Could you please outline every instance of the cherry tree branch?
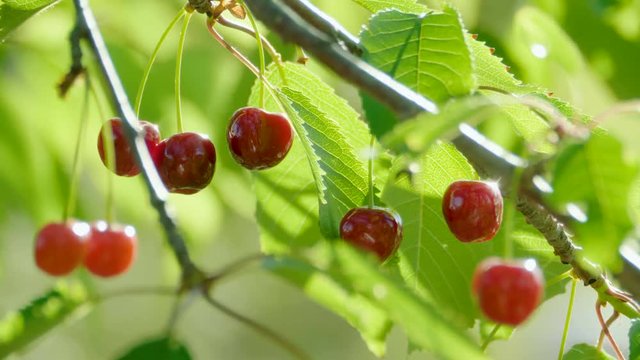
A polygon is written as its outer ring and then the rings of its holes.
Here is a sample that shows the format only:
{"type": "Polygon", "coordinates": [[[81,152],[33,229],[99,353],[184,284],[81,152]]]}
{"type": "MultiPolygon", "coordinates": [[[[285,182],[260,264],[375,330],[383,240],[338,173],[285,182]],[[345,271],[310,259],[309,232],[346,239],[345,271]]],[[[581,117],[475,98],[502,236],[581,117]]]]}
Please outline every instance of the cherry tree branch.
{"type": "MultiPolygon", "coordinates": [[[[367,64],[348,50],[358,45],[356,39],[341,27],[332,26],[333,22],[328,22],[329,17],[304,0],[244,0],[256,17],[284,39],[300,46],[313,55],[321,62],[343,78],[368,93],[395,112],[400,121],[409,119],[421,112],[438,112],[435,104],[403,86],[392,78],[367,64]]],[[[529,223],[543,234],[563,263],[570,264],[574,270],[574,274],[587,285],[601,284],[605,279],[602,270],[585,259],[580,250],[572,241],[570,236],[560,221],[554,216],[554,212],[540,201],[539,191],[531,181],[531,177],[524,177],[519,194],[512,194],[517,199],[518,207],[529,223]]],[[[504,186],[512,183],[511,179],[518,168],[525,169],[529,166],[525,160],[510,153],[485,137],[470,126],[463,124],[459,127],[460,134],[452,142],[467,158],[480,174],[493,178],[499,178],[504,186]]],[[[625,272],[631,272],[632,276],[619,277],[624,287],[634,290],[639,288],[626,279],[639,279],[640,269],[637,264],[628,260],[623,253],[625,260],[625,272]]],[[[636,298],[640,298],[640,293],[635,293],[636,298]]],[[[509,190],[503,187],[503,192],[509,190]]]]}
{"type": "Polygon", "coordinates": [[[143,135],[119,76],[116,71],[90,6],[88,0],[73,0],[74,5],[77,12],[76,24],[72,34],[77,34],[71,37],[74,56],[74,66],[77,66],[78,52],[80,48],[79,39],[86,39],[95,56],[118,115],[123,121],[126,138],[132,149],[148,190],[151,204],[155,208],[169,244],[175,255],[183,273],[183,282],[189,282],[192,277],[200,273],[192,261],[185,243],[184,239],[178,229],[176,223],[167,210],[166,201],[168,194],[156,170],[144,141],[143,135]]]}

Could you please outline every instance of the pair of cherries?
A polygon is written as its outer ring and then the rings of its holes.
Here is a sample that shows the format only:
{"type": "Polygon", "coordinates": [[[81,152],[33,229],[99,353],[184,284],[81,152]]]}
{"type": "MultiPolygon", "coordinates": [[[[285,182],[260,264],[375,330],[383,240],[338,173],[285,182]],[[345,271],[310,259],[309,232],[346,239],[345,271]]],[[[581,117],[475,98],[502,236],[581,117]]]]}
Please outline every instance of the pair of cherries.
{"type": "Polygon", "coordinates": [[[36,236],[34,254],[36,265],[47,274],[54,276],[60,276],[67,275],[82,264],[88,270],[95,275],[102,277],[112,277],[126,272],[134,261],[137,245],[136,231],[134,227],[127,225],[108,224],[102,220],[91,224],[75,220],[68,220],[64,222],[49,223],[42,228],[36,236]]]}
{"type": "MultiPolygon", "coordinates": [[[[185,132],[173,135],[160,142],[160,134],[157,126],[145,121],[139,121],[145,142],[160,176],[164,184],[171,193],[193,194],[205,188],[211,181],[215,170],[216,152],[214,145],[206,135],[192,132],[185,132]]],[[[245,107],[233,113],[227,132],[227,139],[230,151],[236,161],[247,169],[258,170],[273,167],[282,161],[290,149],[293,139],[293,132],[288,119],[282,114],[270,113],[256,107],[245,107]]],[[[116,118],[107,122],[111,127],[115,156],[115,174],[122,176],[133,176],[140,173],[131,149],[124,134],[122,121],[116,118]]],[[[102,133],[106,132],[104,125],[98,138],[98,150],[103,163],[107,164],[102,133]]]]}
{"type": "MultiPolygon", "coordinates": [[[[472,291],[476,297],[483,313],[494,322],[514,326],[521,324],[533,313],[541,301],[543,294],[543,277],[534,259],[520,260],[507,260],[496,258],[489,258],[481,262],[475,269],[472,284],[472,291]]],[[[482,181],[456,181],[447,188],[443,197],[442,210],[447,225],[456,238],[462,242],[483,242],[491,240],[497,233],[501,225],[503,209],[503,199],[496,184],[482,181]]]]}
{"type": "MultiPolygon", "coordinates": [[[[144,135],[144,141],[164,184],[170,192],[186,194],[192,194],[204,188],[210,183],[215,169],[216,153],[213,143],[205,135],[192,132],[179,133],[161,141],[160,133],[157,125],[141,120],[139,124],[144,135]]],[[[104,133],[108,134],[108,128],[110,125],[112,137],[115,162],[112,170],[118,175],[129,177],[140,174],[140,170],[135,160],[132,150],[127,141],[124,131],[124,126],[121,119],[115,118],[108,121],[102,128],[98,137],[98,151],[103,163],[108,167],[107,152],[104,145],[104,133]]]]}

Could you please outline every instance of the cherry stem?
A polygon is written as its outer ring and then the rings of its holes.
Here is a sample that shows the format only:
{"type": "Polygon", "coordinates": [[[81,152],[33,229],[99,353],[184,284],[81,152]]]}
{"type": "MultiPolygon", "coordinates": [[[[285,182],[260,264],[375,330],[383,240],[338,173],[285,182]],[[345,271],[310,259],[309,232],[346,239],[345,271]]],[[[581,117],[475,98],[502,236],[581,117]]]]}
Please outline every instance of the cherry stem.
{"type": "Polygon", "coordinates": [[[560,346],[558,356],[558,360],[562,360],[564,355],[564,351],[566,344],[572,315],[575,298],[577,283],[577,279],[572,279],[572,285],[571,290],[567,312],[565,320],[563,332],[560,346]]]}
{"type": "Polygon", "coordinates": [[[105,203],[105,221],[109,224],[111,224],[115,218],[114,209],[114,190],[113,173],[116,171],[115,166],[116,161],[115,156],[115,152],[111,122],[109,121],[104,122],[106,118],[98,97],[96,89],[94,88],[93,83],[89,82],[88,84],[90,93],[94,100],[97,109],[100,122],[104,123],[101,134],[105,153],[105,160],[107,169],[111,172],[106,172],[106,185],[107,191],[105,203]]]}
{"type": "Polygon", "coordinates": [[[228,43],[224,39],[221,34],[216,31],[213,27],[215,20],[210,17],[207,21],[207,28],[213,37],[226,49],[234,56],[253,73],[253,74],[259,78],[263,78],[260,75],[260,71],[256,68],[254,64],[241,53],[236,49],[228,43]]]}
{"type": "MultiPolygon", "coordinates": [[[[614,350],[618,359],[619,360],[624,360],[624,356],[618,346],[615,340],[612,336],[609,330],[609,324],[604,321],[601,310],[605,303],[604,303],[599,300],[596,303],[596,313],[600,324],[602,328],[602,332],[607,338],[614,350]]],[[[599,341],[597,346],[598,350],[602,350],[602,341],[599,341]]],[[[602,334],[599,340],[603,340],[602,334]]],[[[615,316],[615,310],[614,313],[615,316]]],[[[615,320],[615,318],[612,319],[615,320]]]]}
{"type": "Polygon", "coordinates": [[[206,301],[211,305],[230,317],[248,326],[263,336],[268,338],[288,352],[295,358],[307,360],[311,358],[294,344],[272,330],[261,324],[231,309],[212,298],[210,294],[206,293],[203,294],[206,301]]]}
{"type": "Polygon", "coordinates": [[[371,135],[369,150],[368,167],[368,175],[369,197],[369,207],[372,208],[375,206],[374,197],[374,185],[373,164],[374,152],[375,136],[371,135]]]}
{"type": "Polygon", "coordinates": [[[495,334],[496,334],[501,327],[501,324],[496,324],[481,346],[481,350],[484,352],[487,348],[488,346],[494,339],[495,334]]]}
{"type": "Polygon", "coordinates": [[[629,100],[631,101],[626,101],[616,104],[593,118],[593,124],[592,128],[602,124],[606,121],[612,117],[625,114],[640,113],[640,100],[629,100]]]}
{"type": "Polygon", "coordinates": [[[305,53],[303,48],[297,45],[295,46],[297,59],[296,62],[304,65],[305,64],[308,62],[309,58],[306,53],[305,53]]]}
{"type": "Polygon", "coordinates": [[[187,12],[183,21],[183,25],[180,34],[176,58],[175,81],[175,101],[176,105],[177,127],[177,132],[182,134],[183,130],[182,114],[181,91],[181,73],[184,44],[186,37],[187,29],[193,12],[187,12]]]}
{"type": "Polygon", "coordinates": [[[257,45],[259,55],[260,75],[259,82],[260,80],[260,107],[264,109],[265,107],[265,82],[264,77],[266,72],[265,68],[265,58],[262,37],[260,33],[254,18],[250,10],[244,3],[242,0],[240,2],[245,10],[248,17],[252,26],[257,45]]]}
{"type": "MultiPolygon", "coordinates": [[[[619,316],[620,315],[619,312],[615,311],[614,311],[610,317],[607,320],[605,324],[607,328],[611,326],[611,325],[619,316]]],[[[601,347],[605,336],[604,331],[601,330],[600,335],[598,341],[598,347],[601,347]]]]}
{"type": "Polygon", "coordinates": [[[181,9],[162,34],[156,45],[152,54],[145,68],[138,90],[136,97],[135,104],[135,113],[137,118],[139,118],[140,110],[143,94],[145,90],[151,69],[155,61],[161,47],[169,33],[180,19],[185,15],[185,8],[181,9]]]}
{"type": "Polygon", "coordinates": [[[569,270],[556,276],[550,280],[546,282],[546,288],[548,288],[562,281],[563,280],[568,278],[571,277],[572,271],[573,270],[569,270]]]}
{"type": "Polygon", "coordinates": [[[89,75],[85,73],[85,90],[82,107],[80,113],[80,122],[77,135],[77,140],[75,145],[73,161],[72,165],[71,178],[69,185],[69,191],[67,199],[67,203],[63,211],[63,221],[67,221],[69,217],[74,213],[75,205],[77,194],[77,186],[80,169],[80,160],[79,162],[82,142],[86,128],[88,113],[89,108],[88,107],[90,88],[89,75]]]}

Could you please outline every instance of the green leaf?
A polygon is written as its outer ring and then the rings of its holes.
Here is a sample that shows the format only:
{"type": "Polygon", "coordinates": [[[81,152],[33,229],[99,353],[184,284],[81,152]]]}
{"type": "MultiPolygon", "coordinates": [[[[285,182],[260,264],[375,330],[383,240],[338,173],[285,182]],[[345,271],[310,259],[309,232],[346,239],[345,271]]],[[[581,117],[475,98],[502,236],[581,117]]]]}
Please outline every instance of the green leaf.
{"type": "Polygon", "coordinates": [[[312,104],[309,98],[298,92],[285,86],[283,101],[290,101],[293,111],[287,111],[301,140],[305,146],[306,154],[310,161],[320,196],[320,228],[326,239],[339,238],[339,225],[344,214],[353,208],[363,205],[367,194],[367,172],[363,164],[356,155],[356,151],[342,134],[342,129],[325,114],[312,104]]]}
{"type": "Polygon", "coordinates": [[[391,328],[391,324],[385,312],[362,295],[349,291],[334,277],[329,273],[321,270],[300,260],[289,258],[275,259],[271,258],[264,262],[263,266],[273,272],[287,279],[305,291],[307,295],[335,313],[344,318],[355,328],[359,330],[361,335],[372,352],[378,356],[384,355],[386,348],[386,337],[391,328]]]}
{"type": "Polygon", "coordinates": [[[58,0],[2,0],[3,3],[12,8],[16,10],[33,10],[43,8],[52,4],[58,0]]]}
{"type": "Polygon", "coordinates": [[[560,153],[554,165],[552,186],[555,190],[550,199],[556,207],[563,208],[572,203],[582,209],[587,218],[585,222],[573,224],[572,228],[577,242],[584,247],[586,256],[596,263],[611,269],[617,269],[621,264],[617,249],[633,227],[630,214],[629,196],[633,182],[638,174],[638,165],[625,159],[624,149],[618,140],[606,133],[595,133],[584,143],[568,146],[560,153]]]}
{"type": "MultiPolygon", "coordinates": [[[[331,238],[338,237],[339,221],[349,208],[361,205],[367,194],[366,169],[357,154],[368,148],[369,133],[365,124],[359,120],[356,112],[327,85],[301,65],[286,63],[284,67],[287,93],[295,98],[294,104],[287,106],[294,112],[289,115],[298,135],[287,158],[273,169],[254,173],[258,202],[257,218],[263,230],[261,240],[263,249],[269,253],[289,253],[299,247],[309,247],[321,238],[316,221],[320,222],[324,236],[331,238]],[[297,110],[304,116],[299,116],[297,110]]],[[[277,87],[285,85],[280,72],[273,65],[267,76],[271,84],[277,87]]],[[[273,97],[269,95],[266,99],[266,109],[273,111],[281,111],[273,97]]],[[[256,84],[249,103],[257,105],[259,92],[256,84]]]]}
{"type": "Polygon", "coordinates": [[[423,5],[416,3],[416,0],[352,0],[363,7],[368,10],[375,13],[382,10],[391,9],[395,9],[403,12],[416,13],[421,13],[427,11],[427,8],[423,5]]]}
{"type": "MultiPolygon", "coordinates": [[[[502,255],[507,237],[512,239],[517,256],[536,258],[540,267],[544,270],[546,278],[550,278],[569,269],[557,261],[551,248],[537,231],[526,224],[521,214],[517,213],[513,219],[505,217],[501,229],[492,241],[481,243],[461,243],[450,232],[443,217],[441,207],[442,197],[449,184],[458,179],[478,179],[477,174],[463,156],[451,144],[437,143],[416,163],[419,169],[410,181],[404,177],[390,181],[385,188],[382,195],[383,200],[400,214],[403,220],[404,239],[399,250],[400,261],[399,266],[402,275],[409,287],[425,298],[430,299],[459,324],[470,327],[480,315],[471,293],[471,281],[476,265],[486,257],[502,255]]],[[[563,291],[561,286],[555,286],[547,290],[546,296],[550,297],[563,291]]],[[[398,160],[391,173],[406,165],[403,160],[398,160]]],[[[513,204],[506,200],[505,209],[513,204]]]]}
{"type": "Polygon", "coordinates": [[[629,331],[628,338],[629,336],[629,360],[636,360],[640,359],[640,320],[635,319],[631,321],[631,325],[629,331]]]}
{"type": "MultiPolygon", "coordinates": [[[[447,8],[442,12],[417,15],[404,13],[397,11],[386,11],[378,13],[372,17],[364,31],[360,34],[361,44],[364,49],[363,59],[375,67],[387,73],[400,82],[424,96],[442,104],[448,99],[469,94],[475,89],[471,56],[466,41],[462,23],[457,12],[451,8],[447,8]]],[[[363,95],[363,106],[373,132],[378,136],[390,131],[397,121],[389,112],[379,112],[380,105],[367,95],[363,95]]]]}
{"type": "Polygon", "coordinates": [[[464,335],[464,331],[454,325],[444,317],[441,309],[425,302],[409,291],[402,285],[398,284],[387,277],[376,267],[370,257],[366,258],[359,252],[343,242],[337,242],[335,248],[340,271],[351,283],[354,288],[374,302],[387,312],[392,320],[402,326],[410,340],[422,348],[442,359],[486,359],[477,345],[464,335]]]}
{"type": "MultiPolygon", "coordinates": [[[[306,254],[311,250],[317,259],[326,257],[321,250],[326,243],[319,229],[319,189],[312,173],[312,167],[319,167],[313,146],[306,134],[311,125],[301,125],[302,121],[294,110],[292,118],[297,130],[302,126],[302,132],[298,134],[287,157],[276,167],[253,173],[258,204],[256,214],[260,230],[261,245],[264,252],[271,254],[306,254]]],[[[363,297],[345,290],[344,286],[333,277],[302,260],[296,261],[275,260],[265,263],[266,267],[304,290],[307,295],[344,318],[359,331],[373,353],[381,356],[385,350],[385,338],[390,326],[388,319],[383,312],[363,297]]],[[[288,91],[302,103],[311,103],[321,108],[322,112],[314,110],[307,114],[312,121],[314,116],[322,116],[334,130],[339,125],[341,135],[332,134],[344,145],[345,140],[351,149],[367,149],[369,136],[365,123],[358,119],[357,113],[327,85],[301,65],[286,63],[283,68],[288,91]]],[[[285,86],[280,72],[272,65],[267,75],[270,83],[277,87],[285,86]]],[[[256,107],[260,104],[258,84],[255,84],[248,103],[256,107]]],[[[272,111],[281,111],[273,96],[266,96],[265,109],[272,111]]],[[[314,139],[321,138],[322,133],[316,133],[314,139]]],[[[304,106],[300,106],[301,111],[307,111],[304,106]]],[[[320,153],[323,157],[329,153],[320,153]]]]}
{"type": "Polygon", "coordinates": [[[563,360],[613,360],[614,358],[603,352],[599,350],[595,347],[591,345],[582,343],[584,344],[578,344],[574,346],[564,355],[563,360]]]}
{"type": "Polygon", "coordinates": [[[61,283],[46,294],[36,299],[20,310],[6,314],[0,322],[0,358],[3,358],[25,347],[72,316],[77,319],[86,314],[90,306],[86,289],[82,285],[75,283],[70,285],[66,283],[61,283]]]}
{"type": "Polygon", "coordinates": [[[120,360],[188,360],[192,359],[187,348],[182,344],[173,339],[166,337],[147,341],[138,345],[131,349],[125,354],[118,359],[120,360]]]}
{"type": "Polygon", "coordinates": [[[0,42],[3,42],[8,36],[12,32],[23,23],[31,17],[42,11],[47,9],[56,4],[59,0],[51,1],[44,1],[38,0],[31,2],[25,1],[24,3],[16,0],[11,2],[7,1],[0,5],[0,42]],[[15,3],[15,7],[10,6],[10,3],[15,3]],[[29,7],[34,5],[40,5],[35,7],[29,7]]]}

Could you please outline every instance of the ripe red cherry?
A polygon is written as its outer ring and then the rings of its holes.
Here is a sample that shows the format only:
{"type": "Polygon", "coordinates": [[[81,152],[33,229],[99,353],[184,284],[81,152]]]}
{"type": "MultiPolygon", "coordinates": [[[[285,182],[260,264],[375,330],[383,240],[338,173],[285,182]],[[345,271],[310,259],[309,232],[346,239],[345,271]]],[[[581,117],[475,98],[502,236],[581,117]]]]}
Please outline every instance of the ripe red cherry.
{"type": "Polygon", "coordinates": [[[534,260],[530,259],[522,261],[508,261],[496,258],[489,258],[480,263],[477,267],[473,277],[473,292],[476,296],[482,311],[488,318],[497,323],[517,326],[526,320],[538,306],[543,296],[543,277],[534,260]]]}
{"type": "Polygon", "coordinates": [[[499,190],[495,183],[479,181],[456,181],[451,184],[446,191],[442,203],[443,215],[450,230],[459,241],[466,242],[480,242],[487,241],[493,238],[501,225],[503,209],[503,200],[499,190]]]}
{"type": "Polygon", "coordinates": [[[214,174],[216,161],[216,152],[213,144],[206,135],[190,132],[184,132],[172,136],[160,142],[157,149],[155,159],[155,163],[160,176],[168,190],[175,193],[190,194],[196,193],[206,187],[210,182],[214,174]]]}
{"type": "Polygon", "coordinates": [[[87,223],[70,220],[62,223],[49,223],[40,230],[36,237],[34,254],[36,265],[43,271],[50,275],[57,276],[66,275],[75,269],[82,261],[85,249],[87,237],[90,231],[90,227],[87,223]]]}
{"type": "Polygon", "coordinates": [[[237,110],[232,116],[227,133],[227,140],[232,155],[237,162],[246,168],[252,170],[258,170],[273,167],[282,161],[290,149],[293,139],[293,132],[289,121],[283,114],[271,113],[255,107],[247,107],[237,110]]]}
{"type": "MultiPolygon", "coordinates": [[[[132,150],[129,145],[125,136],[122,122],[120,118],[115,118],[108,121],[111,126],[114,149],[115,161],[115,174],[122,176],[134,176],[141,173],[136,163],[132,150]]],[[[156,147],[160,141],[160,134],[157,126],[145,121],[139,121],[140,125],[144,133],[144,139],[148,149],[152,156],[155,151],[156,147]]],[[[103,143],[103,136],[105,125],[103,125],[98,137],[98,152],[103,163],[108,167],[107,162],[107,153],[103,143]]]]}
{"type": "Polygon", "coordinates": [[[356,208],[349,211],[342,219],[340,226],[340,235],[342,239],[362,249],[376,253],[382,262],[393,254],[399,246],[402,239],[402,225],[400,217],[396,214],[385,209],[375,208],[356,208]]]}
{"type": "Polygon", "coordinates": [[[103,221],[93,224],[88,240],[84,262],[84,266],[93,274],[103,277],[111,277],[125,272],[133,262],[136,253],[137,243],[135,228],[128,225],[124,226],[120,225],[110,225],[103,221]]]}

